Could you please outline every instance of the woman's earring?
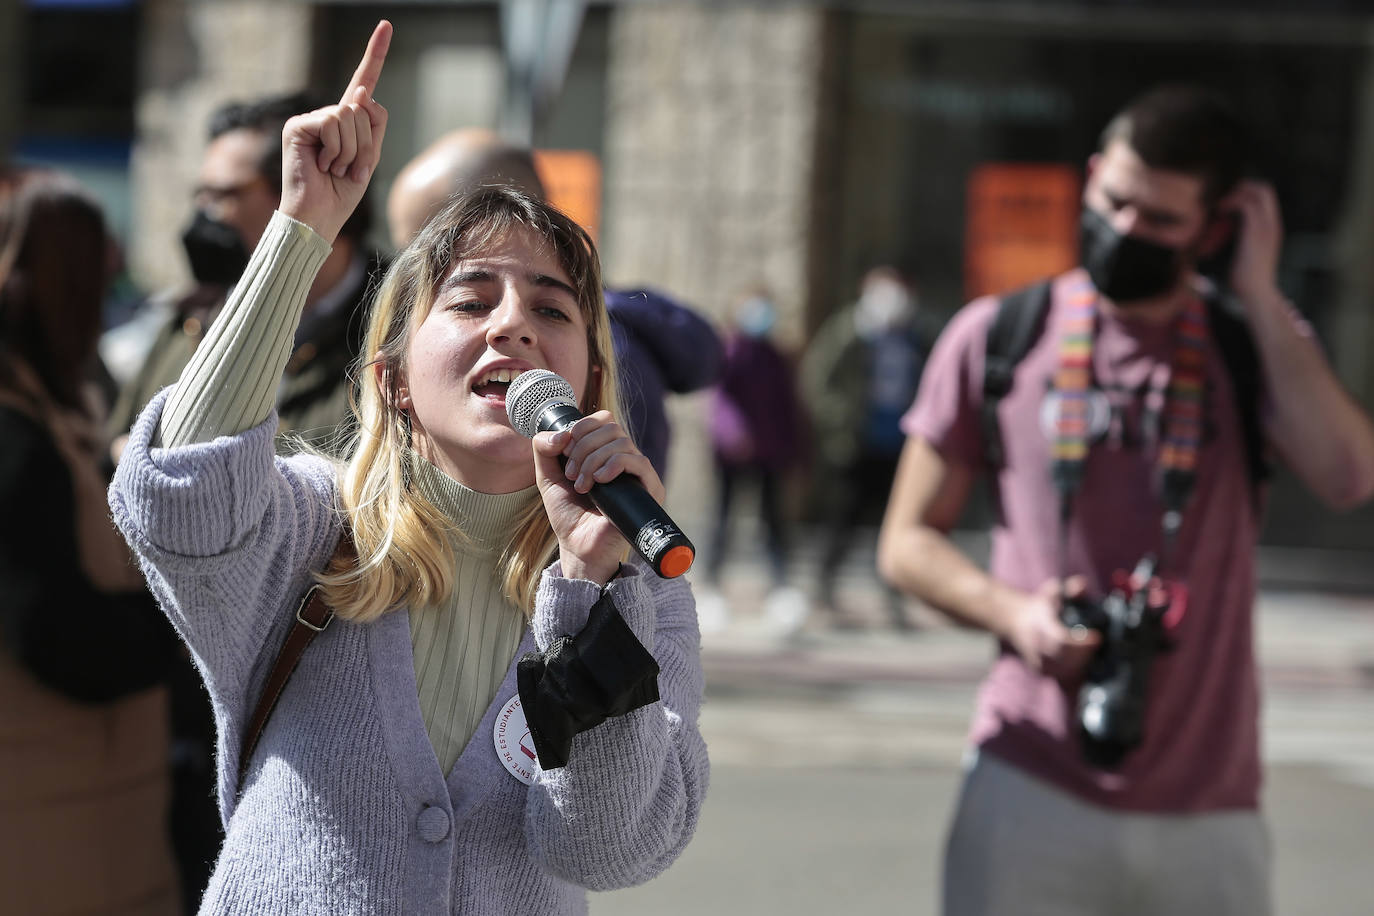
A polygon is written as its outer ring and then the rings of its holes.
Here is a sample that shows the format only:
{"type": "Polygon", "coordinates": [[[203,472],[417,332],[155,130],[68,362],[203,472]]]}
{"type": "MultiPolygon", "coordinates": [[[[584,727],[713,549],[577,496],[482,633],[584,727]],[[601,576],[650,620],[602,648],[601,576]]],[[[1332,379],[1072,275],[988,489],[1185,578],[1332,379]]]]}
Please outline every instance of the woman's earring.
{"type": "Polygon", "coordinates": [[[402,439],[401,470],[403,487],[407,492],[412,488],[413,434],[410,411],[400,410],[402,430],[402,439]]]}

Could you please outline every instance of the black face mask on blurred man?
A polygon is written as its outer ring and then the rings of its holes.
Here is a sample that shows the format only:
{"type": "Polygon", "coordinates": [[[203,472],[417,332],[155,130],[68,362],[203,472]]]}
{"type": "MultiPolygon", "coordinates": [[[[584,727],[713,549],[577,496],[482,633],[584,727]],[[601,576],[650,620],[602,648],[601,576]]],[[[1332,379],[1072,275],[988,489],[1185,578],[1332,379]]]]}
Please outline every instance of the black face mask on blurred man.
{"type": "Polygon", "coordinates": [[[1135,237],[1118,233],[1102,215],[1089,206],[1084,206],[1081,219],[1080,260],[1099,293],[1116,303],[1126,304],[1155,297],[1168,291],[1177,281],[1182,270],[1182,251],[1135,237]]]}
{"type": "Polygon", "coordinates": [[[192,273],[197,283],[230,286],[236,283],[248,263],[248,254],[237,230],[226,224],[213,219],[204,210],[197,210],[191,222],[183,232],[182,241],[188,257],[192,273]]]}

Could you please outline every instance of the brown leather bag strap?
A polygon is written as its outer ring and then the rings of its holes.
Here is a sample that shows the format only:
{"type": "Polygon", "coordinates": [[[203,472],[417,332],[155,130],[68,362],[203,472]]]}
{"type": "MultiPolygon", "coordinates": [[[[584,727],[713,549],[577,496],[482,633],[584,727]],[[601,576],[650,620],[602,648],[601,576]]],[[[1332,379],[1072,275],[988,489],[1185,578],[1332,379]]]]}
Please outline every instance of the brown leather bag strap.
{"type": "MultiPolygon", "coordinates": [[[[241,786],[251,758],[268,721],[283,691],[305,650],[314,638],[328,626],[335,615],[324,600],[319,584],[314,584],[304,595],[298,605],[294,621],[278,654],[246,731],[239,762],[238,782],[241,786]]],[[[345,529],[333,559],[354,552],[351,538],[345,529]]]]}

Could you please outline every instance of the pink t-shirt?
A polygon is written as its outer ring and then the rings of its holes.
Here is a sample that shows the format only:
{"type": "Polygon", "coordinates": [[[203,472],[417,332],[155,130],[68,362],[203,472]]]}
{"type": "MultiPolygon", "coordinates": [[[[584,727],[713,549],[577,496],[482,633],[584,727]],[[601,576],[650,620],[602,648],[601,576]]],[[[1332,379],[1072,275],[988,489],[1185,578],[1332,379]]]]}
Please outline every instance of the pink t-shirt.
{"type": "MultiPolygon", "coordinates": [[[[1175,649],[1156,658],[1151,675],[1144,744],[1130,753],[1118,771],[1097,770],[1084,762],[1072,720],[1074,696],[1053,679],[1031,671],[1005,643],[980,690],[971,731],[973,744],[1088,801],[1126,810],[1184,812],[1257,807],[1261,773],[1258,744],[1259,697],[1253,652],[1254,552],[1258,529],[1241,428],[1224,359],[1213,345],[1208,356],[1205,434],[1192,501],[1186,510],[1168,577],[1187,582],[1188,610],[1174,633],[1175,649]]],[[[1092,444],[1069,528],[1068,569],[1087,577],[1090,595],[1103,595],[1114,570],[1130,570],[1146,552],[1160,553],[1162,538],[1156,453],[1174,343],[1174,329],[1131,326],[1101,313],[1093,349],[1094,384],[1100,391],[1092,444]]],[[[1056,576],[1059,496],[1050,479],[1052,423],[1042,419],[1059,353],[1067,290],[1084,275],[1076,271],[1057,278],[1045,332],[1017,368],[1013,388],[998,407],[1007,462],[990,484],[1000,513],[993,529],[990,573],[999,580],[1027,591],[1056,576]]],[[[948,461],[985,470],[984,440],[980,427],[985,342],[998,302],[986,297],[970,304],[952,319],[930,356],[916,402],[902,421],[908,435],[924,438],[948,461]]]]}

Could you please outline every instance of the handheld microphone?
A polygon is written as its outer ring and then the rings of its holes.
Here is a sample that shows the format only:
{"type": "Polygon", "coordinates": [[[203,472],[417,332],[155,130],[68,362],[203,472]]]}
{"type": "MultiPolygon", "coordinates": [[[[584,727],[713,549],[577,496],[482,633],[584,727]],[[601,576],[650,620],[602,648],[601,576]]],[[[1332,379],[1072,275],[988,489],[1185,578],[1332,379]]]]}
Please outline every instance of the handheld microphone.
{"type": "MultiPolygon", "coordinates": [[[[691,568],[695,552],[692,543],[633,475],[623,474],[605,483],[595,482],[588,494],[592,503],[609,519],[640,555],[661,578],[675,578],[691,568]]],[[[521,373],[510,385],[506,398],[507,413],[512,427],[530,439],[540,431],[564,431],[582,418],[571,384],[551,370],[530,370],[521,373]]]]}

